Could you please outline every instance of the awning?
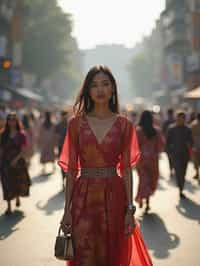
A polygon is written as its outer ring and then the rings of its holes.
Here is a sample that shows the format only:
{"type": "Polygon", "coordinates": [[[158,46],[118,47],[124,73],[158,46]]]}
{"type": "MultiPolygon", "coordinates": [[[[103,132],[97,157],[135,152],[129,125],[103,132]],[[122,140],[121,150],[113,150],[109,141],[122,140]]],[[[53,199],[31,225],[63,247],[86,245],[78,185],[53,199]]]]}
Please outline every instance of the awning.
{"type": "Polygon", "coordinates": [[[43,99],[43,97],[41,95],[37,94],[29,89],[25,88],[19,88],[17,89],[16,90],[17,94],[21,95],[22,96],[23,96],[32,100],[40,101],[40,103],[43,99]]]}
{"type": "Polygon", "coordinates": [[[7,87],[6,89],[14,95],[21,97],[28,100],[33,100],[38,102],[42,102],[43,101],[43,97],[40,95],[34,92],[27,88],[20,88],[14,89],[7,87]]]}
{"type": "Polygon", "coordinates": [[[200,87],[198,87],[194,89],[185,93],[184,96],[185,98],[192,99],[200,99],[200,87]]]}
{"type": "Polygon", "coordinates": [[[184,96],[187,90],[187,88],[183,87],[185,88],[181,88],[174,90],[171,91],[171,95],[174,97],[179,96],[184,96]]]}

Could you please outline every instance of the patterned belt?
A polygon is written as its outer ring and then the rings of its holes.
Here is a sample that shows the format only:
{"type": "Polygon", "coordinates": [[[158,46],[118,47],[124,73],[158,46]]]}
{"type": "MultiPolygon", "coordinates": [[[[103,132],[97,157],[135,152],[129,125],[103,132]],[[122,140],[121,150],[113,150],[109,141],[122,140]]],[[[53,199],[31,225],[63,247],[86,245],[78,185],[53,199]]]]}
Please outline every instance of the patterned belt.
{"type": "Polygon", "coordinates": [[[111,167],[107,168],[81,168],[81,175],[80,175],[81,177],[98,178],[103,178],[112,177],[118,175],[115,167],[111,167]]]}

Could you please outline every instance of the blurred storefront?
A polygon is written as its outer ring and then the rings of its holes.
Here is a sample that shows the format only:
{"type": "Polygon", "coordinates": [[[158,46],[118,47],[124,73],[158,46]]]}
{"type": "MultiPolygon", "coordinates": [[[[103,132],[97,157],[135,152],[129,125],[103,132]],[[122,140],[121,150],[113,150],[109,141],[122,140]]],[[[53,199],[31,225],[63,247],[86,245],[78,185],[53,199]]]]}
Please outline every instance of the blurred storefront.
{"type": "Polygon", "coordinates": [[[180,103],[185,100],[184,94],[184,90],[192,90],[200,85],[200,12],[200,0],[167,0],[165,9],[161,15],[163,26],[165,67],[166,84],[165,84],[171,95],[172,102],[180,103]]]}
{"type": "Polygon", "coordinates": [[[194,89],[186,92],[184,95],[184,97],[190,104],[193,108],[194,109],[198,111],[200,111],[200,87],[198,87],[194,89]]]}
{"type": "Polygon", "coordinates": [[[6,0],[2,0],[0,3],[0,63],[8,59],[10,63],[9,67],[3,67],[2,63],[0,65],[0,101],[8,102],[12,99],[13,95],[12,91],[18,88],[22,87],[22,49],[23,29],[22,25],[24,8],[23,10],[23,0],[14,0],[10,1],[6,0]]]}

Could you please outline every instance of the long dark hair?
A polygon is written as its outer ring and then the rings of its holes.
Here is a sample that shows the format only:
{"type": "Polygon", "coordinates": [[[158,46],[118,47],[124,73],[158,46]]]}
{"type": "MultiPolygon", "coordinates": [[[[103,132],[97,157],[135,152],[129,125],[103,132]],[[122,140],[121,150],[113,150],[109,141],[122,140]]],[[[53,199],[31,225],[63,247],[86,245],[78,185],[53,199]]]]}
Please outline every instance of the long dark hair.
{"type": "Polygon", "coordinates": [[[91,68],[87,74],[79,93],[76,100],[73,108],[74,112],[76,115],[81,114],[86,114],[92,111],[94,107],[94,103],[90,96],[90,94],[91,84],[95,75],[99,73],[103,73],[108,76],[111,82],[113,89],[113,93],[111,98],[109,101],[109,108],[112,112],[117,113],[119,113],[119,106],[118,99],[117,86],[116,81],[111,71],[107,66],[101,65],[96,65],[91,68]]]}
{"type": "Polygon", "coordinates": [[[28,130],[30,127],[30,123],[29,116],[26,114],[25,113],[22,119],[22,123],[25,130],[28,130]]]}
{"type": "Polygon", "coordinates": [[[46,129],[52,128],[51,127],[53,124],[51,120],[51,112],[47,111],[45,113],[45,117],[43,125],[46,129]]]}
{"type": "Polygon", "coordinates": [[[22,130],[22,126],[20,121],[15,112],[12,112],[7,115],[7,116],[5,128],[3,134],[2,132],[1,143],[3,145],[7,142],[10,132],[10,128],[8,123],[9,119],[13,118],[16,119],[16,129],[18,132],[22,130]]]}
{"type": "Polygon", "coordinates": [[[141,115],[139,123],[139,125],[142,129],[145,135],[148,139],[151,139],[156,136],[157,133],[155,128],[153,126],[153,117],[152,112],[151,112],[147,110],[145,110],[141,115]]]}

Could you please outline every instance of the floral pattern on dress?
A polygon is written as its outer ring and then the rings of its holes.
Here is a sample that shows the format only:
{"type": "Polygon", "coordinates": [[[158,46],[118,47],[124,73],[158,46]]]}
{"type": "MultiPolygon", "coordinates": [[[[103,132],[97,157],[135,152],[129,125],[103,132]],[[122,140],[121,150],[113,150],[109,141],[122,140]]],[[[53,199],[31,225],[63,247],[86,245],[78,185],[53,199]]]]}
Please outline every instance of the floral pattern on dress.
{"type": "Polygon", "coordinates": [[[74,182],[74,188],[72,198],[72,227],[75,251],[75,257],[73,262],[67,262],[67,265],[74,266],[148,266],[152,265],[142,238],[139,229],[135,230],[133,236],[126,238],[124,232],[125,209],[127,205],[124,181],[121,175],[110,177],[105,176],[100,178],[93,177],[89,178],[79,176],[80,168],[115,167],[119,169],[119,175],[125,169],[133,166],[137,164],[139,157],[139,152],[135,130],[131,122],[122,116],[118,115],[116,120],[100,144],[91,129],[85,116],[80,116],[74,117],[70,120],[66,137],[62,152],[60,157],[58,163],[65,172],[72,171],[76,171],[77,175],[74,182]]]}

